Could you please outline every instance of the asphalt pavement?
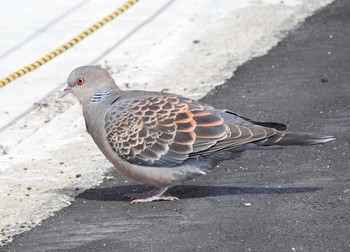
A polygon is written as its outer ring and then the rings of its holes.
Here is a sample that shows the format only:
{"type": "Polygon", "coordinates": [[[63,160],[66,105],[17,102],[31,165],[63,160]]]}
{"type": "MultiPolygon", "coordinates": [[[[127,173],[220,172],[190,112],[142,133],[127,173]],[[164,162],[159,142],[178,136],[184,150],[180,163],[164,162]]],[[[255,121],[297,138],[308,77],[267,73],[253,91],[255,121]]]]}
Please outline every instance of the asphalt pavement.
{"type": "Polygon", "coordinates": [[[180,198],[180,201],[131,205],[122,195],[131,191],[143,191],[149,188],[131,183],[112,169],[102,185],[81,193],[72,204],[30,231],[17,236],[13,242],[0,251],[221,251],[350,251],[350,160],[349,155],[350,133],[350,0],[338,0],[322,9],[302,23],[266,55],[253,59],[241,66],[225,84],[214,89],[202,101],[217,107],[226,108],[253,119],[286,123],[291,131],[314,132],[336,136],[336,141],[322,145],[309,147],[291,147],[279,150],[246,152],[241,158],[224,162],[210,174],[171,189],[170,193],[180,198]]]}

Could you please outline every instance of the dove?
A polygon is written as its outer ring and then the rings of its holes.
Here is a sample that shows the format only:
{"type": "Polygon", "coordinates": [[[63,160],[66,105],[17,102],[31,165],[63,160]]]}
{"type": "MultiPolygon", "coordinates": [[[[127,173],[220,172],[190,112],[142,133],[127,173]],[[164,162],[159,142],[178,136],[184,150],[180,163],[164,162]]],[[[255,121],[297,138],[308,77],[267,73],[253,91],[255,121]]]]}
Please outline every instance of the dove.
{"type": "Polygon", "coordinates": [[[285,124],[270,122],[258,122],[239,115],[229,110],[219,109],[190,98],[170,93],[143,91],[124,91],[120,89],[107,71],[99,66],[84,66],[76,68],[69,74],[67,86],[61,93],[62,97],[72,92],[81,104],[87,130],[100,150],[119,172],[135,182],[153,186],[153,190],[149,192],[129,194],[132,203],[138,203],[162,200],[174,201],[179,199],[166,193],[169,188],[200,175],[205,175],[221,161],[235,158],[247,150],[265,150],[279,148],[291,145],[308,145],[321,144],[335,139],[334,137],[307,133],[299,133],[287,132],[285,124]]]}

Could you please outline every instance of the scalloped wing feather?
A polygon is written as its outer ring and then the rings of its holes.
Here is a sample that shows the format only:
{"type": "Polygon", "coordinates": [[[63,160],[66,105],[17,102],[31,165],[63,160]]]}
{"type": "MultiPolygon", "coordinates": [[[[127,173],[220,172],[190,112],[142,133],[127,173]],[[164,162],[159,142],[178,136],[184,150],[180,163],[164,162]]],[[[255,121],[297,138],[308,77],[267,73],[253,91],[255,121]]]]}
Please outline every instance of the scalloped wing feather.
{"type": "Polygon", "coordinates": [[[138,99],[132,99],[118,100],[111,105],[105,119],[105,129],[107,134],[107,138],[114,151],[122,158],[133,164],[171,167],[183,163],[186,159],[209,155],[218,151],[237,147],[250,142],[260,140],[266,138],[275,134],[276,130],[254,125],[251,127],[236,125],[234,121],[227,121],[226,116],[222,116],[224,112],[202,104],[194,100],[170,94],[160,94],[138,99]],[[222,118],[225,117],[226,121],[222,118]]]}

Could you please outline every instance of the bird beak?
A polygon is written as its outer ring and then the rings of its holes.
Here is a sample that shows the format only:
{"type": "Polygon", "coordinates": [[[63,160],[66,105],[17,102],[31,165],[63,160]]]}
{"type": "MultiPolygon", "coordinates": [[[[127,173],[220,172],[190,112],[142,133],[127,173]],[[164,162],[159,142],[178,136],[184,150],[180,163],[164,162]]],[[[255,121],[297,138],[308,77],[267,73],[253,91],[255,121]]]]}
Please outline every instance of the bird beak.
{"type": "Polygon", "coordinates": [[[64,90],[59,93],[59,98],[61,98],[65,96],[70,93],[72,93],[72,88],[68,85],[64,90]]]}

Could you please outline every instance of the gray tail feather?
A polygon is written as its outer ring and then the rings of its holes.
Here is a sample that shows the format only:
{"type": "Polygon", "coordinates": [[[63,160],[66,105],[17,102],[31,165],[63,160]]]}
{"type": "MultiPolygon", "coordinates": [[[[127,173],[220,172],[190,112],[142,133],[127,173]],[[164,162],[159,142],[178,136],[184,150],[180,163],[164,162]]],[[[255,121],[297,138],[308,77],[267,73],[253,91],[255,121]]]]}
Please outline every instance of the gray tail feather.
{"type": "Polygon", "coordinates": [[[309,145],[322,144],[336,139],[332,136],[319,135],[310,133],[302,133],[284,132],[278,131],[276,135],[268,139],[263,145],[267,146],[272,145],[285,146],[296,145],[300,145],[304,146],[309,145]]]}

